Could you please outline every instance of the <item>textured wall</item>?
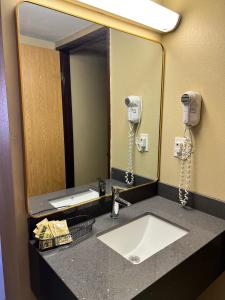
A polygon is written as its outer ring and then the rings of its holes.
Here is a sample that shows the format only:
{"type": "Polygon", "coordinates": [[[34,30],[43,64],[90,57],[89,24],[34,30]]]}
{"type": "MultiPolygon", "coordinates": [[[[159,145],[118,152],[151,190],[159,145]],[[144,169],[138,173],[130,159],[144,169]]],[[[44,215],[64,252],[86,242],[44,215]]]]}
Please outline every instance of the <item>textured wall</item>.
{"type": "MultiPolygon", "coordinates": [[[[182,107],[180,101],[180,96],[184,91],[192,89],[201,93],[203,97],[203,104],[201,125],[193,130],[195,145],[195,150],[193,162],[193,169],[192,190],[199,193],[225,200],[225,186],[224,182],[225,172],[225,161],[224,157],[225,141],[225,103],[224,99],[225,91],[225,41],[224,37],[225,19],[225,0],[219,0],[215,1],[207,0],[164,0],[165,5],[181,13],[183,18],[179,27],[176,31],[169,34],[163,37],[163,44],[166,50],[166,67],[163,124],[161,171],[160,181],[177,186],[179,179],[179,172],[180,164],[172,155],[173,151],[174,137],[181,136],[183,132],[182,119],[182,107]]],[[[224,287],[225,273],[202,294],[199,300],[211,300],[215,299],[220,300],[224,299],[225,291],[224,287]]]]}
{"type": "Polygon", "coordinates": [[[179,181],[179,175],[180,163],[177,159],[173,158],[173,148],[175,136],[182,136],[183,132],[182,115],[182,106],[180,102],[180,97],[182,93],[188,90],[196,90],[202,94],[203,100],[202,118],[201,123],[198,127],[193,129],[195,145],[195,152],[193,158],[192,190],[199,193],[225,200],[225,186],[224,182],[225,172],[225,161],[224,157],[225,141],[225,107],[224,103],[225,87],[224,83],[225,75],[225,41],[224,37],[225,19],[225,0],[219,0],[215,1],[207,0],[165,0],[164,4],[174,10],[181,13],[183,17],[180,25],[177,30],[163,37],[163,44],[166,50],[165,92],[164,97],[163,128],[162,142],[161,173],[160,180],[165,183],[177,186],[179,181]]]}

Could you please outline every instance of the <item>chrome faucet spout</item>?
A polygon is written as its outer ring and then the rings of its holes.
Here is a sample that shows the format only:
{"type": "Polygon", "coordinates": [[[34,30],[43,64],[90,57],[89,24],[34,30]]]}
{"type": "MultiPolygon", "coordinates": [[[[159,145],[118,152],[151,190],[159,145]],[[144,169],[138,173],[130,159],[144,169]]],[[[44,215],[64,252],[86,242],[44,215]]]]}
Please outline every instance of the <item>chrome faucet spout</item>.
{"type": "Polygon", "coordinates": [[[127,201],[126,200],[119,197],[115,200],[121,205],[124,206],[129,206],[127,207],[131,206],[131,203],[127,201]]]}
{"type": "Polygon", "coordinates": [[[119,211],[120,205],[125,206],[131,206],[131,203],[121,198],[119,194],[121,192],[119,191],[125,190],[125,189],[118,187],[112,187],[112,207],[111,216],[113,219],[117,219],[119,216],[119,211]]]}

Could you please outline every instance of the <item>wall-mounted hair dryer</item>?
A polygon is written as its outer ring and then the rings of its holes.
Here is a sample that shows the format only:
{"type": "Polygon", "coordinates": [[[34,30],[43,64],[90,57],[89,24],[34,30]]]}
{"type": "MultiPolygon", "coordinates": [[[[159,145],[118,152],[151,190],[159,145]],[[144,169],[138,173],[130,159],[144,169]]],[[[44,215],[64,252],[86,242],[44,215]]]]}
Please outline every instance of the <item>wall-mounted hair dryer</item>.
{"type": "Polygon", "coordinates": [[[133,153],[135,144],[135,140],[137,140],[137,136],[136,136],[140,125],[142,112],[142,97],[138,96],[129,96],[125,98],[125,103],[128,109],[128,120],[129,124],[128,141],[128,165],[127,169],[125,173],[125,181],[128,185],[132,185],[134,184],[134,180],[133,159],[133,153]]]}
{"type": "Polygon", "coordinates": [[[142,102],[142,98],[139,96],[129,96],[125,98],[125,104],[127,105],[128,109],[128,121],[135,124],[139,123],[141,118],[142,102]]]}
{"type": "Polygon", "coordinates": [[[191,178],[192,173],[191,170],[193,147],[192,132],[192,127],[198,125],[200,118],[201,106],[202,98],[200,94],[196,92],[192,91],[188,91],[183,94],[181,98],[181,102],[183,103],[183,121],[185,125],[185,129],[183,139],[181,150],[181,154],[179,157],[181,160],[180,183],[179,184],[179,200],[184,208],[188,203],[190,190],[191,178]]]}
{"type": "Polygon", "coordinates": [[[198,125],[198,124],[200,120],[200,115],[202,98],[200,94],[196,92],[192,91],[188,91],[183,94],[181,98],[181,102],[182,102],[184,106],[183,115],[183,121],[186,126],[191,127],[198,125]]]}

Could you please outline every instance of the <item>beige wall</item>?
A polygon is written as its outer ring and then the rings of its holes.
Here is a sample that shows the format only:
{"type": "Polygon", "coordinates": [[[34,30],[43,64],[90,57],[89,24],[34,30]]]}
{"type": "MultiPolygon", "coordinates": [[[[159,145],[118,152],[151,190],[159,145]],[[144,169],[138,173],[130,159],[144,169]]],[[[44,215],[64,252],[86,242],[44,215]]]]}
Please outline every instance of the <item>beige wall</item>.
{"type": "Polygon", "coordinates": [[[179,175],[180,163],[177,159],[173,158],[173,148],[175,136],[182,136],[183,132],[182,115],[182,106],[180,102],[180,97],[182,93],[188,90],[195,90],[201,93],[203,98],[202,120],[200,126],[193,129],[195,145],[195,152],[193,156],[193,172],[191,189],[196,192],[225,200],[225,186],[224,182],[225,172],[225,161],[224,157],[225,141],[224,137],[225,129],[225,124],[224,120],[225,112],[224,98],[225,92],[225,86],[223,82],[225,75],[225,41],[224,37],[225,19],[225,0],[212,1],[208,0],[165,0],[164,4],[173,9],[181,13],[183,17],[180,25],[177,30],[163,37],[163,41],[166,51],[165,87],[163,121],[161,168],[160,181],[177,186],[179,181],[179,175]]]}
{"type": "Polygon", "coordinates": [[[149,133],[149,152],[141,153],[135,149],[134,158],[134,173],[153,179],[157,179],[158,159],[159,123],[160,109],[161,87],[162,57],[162,50],[161,45],[141,38],[114,30],[110,30],[110,82],[111,104],[111,166],[117,168],[125,170],[127,168],[128,146],[128,132],[127,109],[124,101],[127,96],[136,95],[143,97],[143,109],[142,120],[139,133],[149,133]]]}
{"type": "Polygon", "coordinates": [[[96,181],[98,177],[104,178],[108,177],[108,123],[108,109],[109,103],[107,85],[108,78],[107,71],[107,62],[106,57],[98,54],[88,53],[78,53],[70,56],[71,80],[72,100],[73,122],[74,150],[75,185],[81,185],[96,181]]]}
{"type": "MultiPolygon", "coordinates": [[[[180,97],[183,92],[189,90],[195,90],[201,93],[203,98],[203,104],[201,125],[194,129],[193,132],[195,143],[195,152],[193,158],[192,190],[199,193],[225,200],[225,186],[224,182],[225,174],[225,161],[224,157],[225,143],[225,107],[224,103],[225,87],[224,83],[225,73],[225,41],[224,37],[225,19],[225,0],[219,0],[215,1],[207,0],[164,0],[164,4],[182,14],[183,18],[179,27],[176,31],[163,37],[163,44],[166,50],[165,94],[164,99],[161,170],[160,179],[162,182],[178,186],[180,162],[172,157],[175,136],[182,136],[183,132],[182,117],[182,106],[180,102],[180,97]]],[[[219,279],[210,286],[199,299],[204,300],[224,299],[225,291],[224,285],[225,279],[225,273],[219,279]]]]}

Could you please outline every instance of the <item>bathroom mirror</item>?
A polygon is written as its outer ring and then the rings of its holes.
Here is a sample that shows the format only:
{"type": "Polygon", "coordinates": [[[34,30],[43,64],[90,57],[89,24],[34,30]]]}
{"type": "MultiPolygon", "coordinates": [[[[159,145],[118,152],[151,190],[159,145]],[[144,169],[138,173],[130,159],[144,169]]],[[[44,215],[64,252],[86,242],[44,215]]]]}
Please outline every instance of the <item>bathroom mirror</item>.
{"type": "Polygon", "coordinates": [[[31,216],[39,216],[70,208],[93,200],[105,194],[109,195],[113,184],[122,188],[136,188],[141,185],[157,181],[158,173],[161,97],[163,64],[163,50],[159,43],[130,34],[35,4],[23,1],[17,8],[17,22],[23,121],[27,195],[28,209],[31,216]],[[125,103],[125,99],[132,104],[129,108],[125,103]],[[126,179],[126,170],[130,171],[126,179]],[[138,115],[139,121],[134,121],[138,115]],[[135,107],[136,99],[139,104],[135,107]]]}

